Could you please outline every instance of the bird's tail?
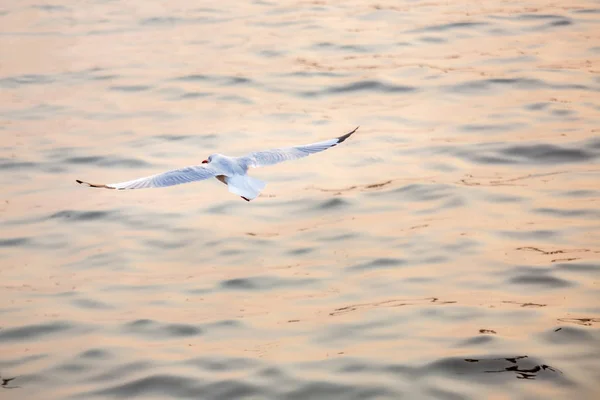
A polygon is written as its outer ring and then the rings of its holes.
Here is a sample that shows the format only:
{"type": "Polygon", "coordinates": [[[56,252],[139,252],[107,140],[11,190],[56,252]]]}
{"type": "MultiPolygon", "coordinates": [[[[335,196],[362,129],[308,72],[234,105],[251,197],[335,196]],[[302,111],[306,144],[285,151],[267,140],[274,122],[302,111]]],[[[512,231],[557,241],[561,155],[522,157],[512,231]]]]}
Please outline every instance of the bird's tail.
{"type": "Polygon", "coordinates": [[[227,177],[227,183],[229,191],[242,197],[249,201],[257,197],[267,184],[260,180],[247,175],[235,175],[233,176],[227,177]]]}

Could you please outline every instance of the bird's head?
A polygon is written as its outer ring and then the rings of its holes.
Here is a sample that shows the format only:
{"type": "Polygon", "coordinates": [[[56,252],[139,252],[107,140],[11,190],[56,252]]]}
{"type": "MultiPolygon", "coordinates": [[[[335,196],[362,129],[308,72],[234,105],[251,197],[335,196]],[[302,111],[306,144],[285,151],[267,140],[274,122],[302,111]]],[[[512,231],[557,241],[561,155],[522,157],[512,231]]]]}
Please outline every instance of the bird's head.
{"type": "Polygon", "coordinates": [[[202,161],[203,164],[208,163],[210,163],[211,162],[214,155],[210,155],[208,158],[202,161]]]}

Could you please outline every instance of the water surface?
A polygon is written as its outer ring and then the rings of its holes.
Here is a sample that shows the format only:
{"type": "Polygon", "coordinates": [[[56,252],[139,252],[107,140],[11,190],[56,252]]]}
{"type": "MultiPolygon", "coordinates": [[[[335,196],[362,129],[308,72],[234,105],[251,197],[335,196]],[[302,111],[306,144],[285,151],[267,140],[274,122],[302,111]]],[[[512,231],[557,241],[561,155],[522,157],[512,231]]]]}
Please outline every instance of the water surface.
{"type": "Polygon", "coordinates": [[[136,1],[38,2],[4,2],[0,12],[0,378],[17,378],[0,387],[2,399],[213,399],[246,398],[301,399],[474,399],[593,398],[599,394],[600,146],[600,9],[597,2],[501,1],[474,2],[410,1],[136,1]],[[184,185],[162,190],[121,192],[86,189],[75,184],[75,179],[113,183],[199,162],[215,151],[235,156],[263,148],[307,143],[342,135],[360,124],[360,130],[342,146],[300,161],[251,172],[269,183],[262,196],[250,204],[232,195],[218,181],[184,185]]]}

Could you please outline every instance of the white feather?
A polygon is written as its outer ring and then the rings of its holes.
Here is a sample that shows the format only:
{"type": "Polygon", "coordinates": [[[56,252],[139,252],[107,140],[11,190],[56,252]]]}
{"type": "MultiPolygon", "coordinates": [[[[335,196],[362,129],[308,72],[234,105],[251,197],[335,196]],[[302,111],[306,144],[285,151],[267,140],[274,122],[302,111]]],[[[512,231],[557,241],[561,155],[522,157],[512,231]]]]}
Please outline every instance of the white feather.
{"type": "Polygon", "coordinates": [[[266,185],[266,183],[260,180],[250,176],[246,175],[234,175],[226,178],[229,191],[240,196],[245,197],[250,200],[256,198],[266,185]]]}

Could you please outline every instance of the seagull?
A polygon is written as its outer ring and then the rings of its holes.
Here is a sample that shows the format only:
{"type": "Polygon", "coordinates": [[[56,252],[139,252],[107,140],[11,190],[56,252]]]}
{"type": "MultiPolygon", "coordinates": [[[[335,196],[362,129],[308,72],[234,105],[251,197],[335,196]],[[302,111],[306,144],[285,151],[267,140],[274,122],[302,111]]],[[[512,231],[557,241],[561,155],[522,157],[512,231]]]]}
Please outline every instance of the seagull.
{"type": "Polygon", "coordinates": [[[240,196],[243,200],[250,201],[255,199],[264,188],[267,183],[247,175],[248,168],[273,165],[282,162],[302,158],[314,153],[320,152],[340,144],[350,137],[359,127],[350,132],[337,138],[304,145],[254,152],[241,157],[230,157],[220,154],[212,154],[200,164],[173,170],[150,176],[124,182],[108,184],[94,184],[80,180],[75,182],[89,187],[122,190],[166,187],[181,184],[208,179],[213,177],[227,185],[230,192],[240,196]]]}

